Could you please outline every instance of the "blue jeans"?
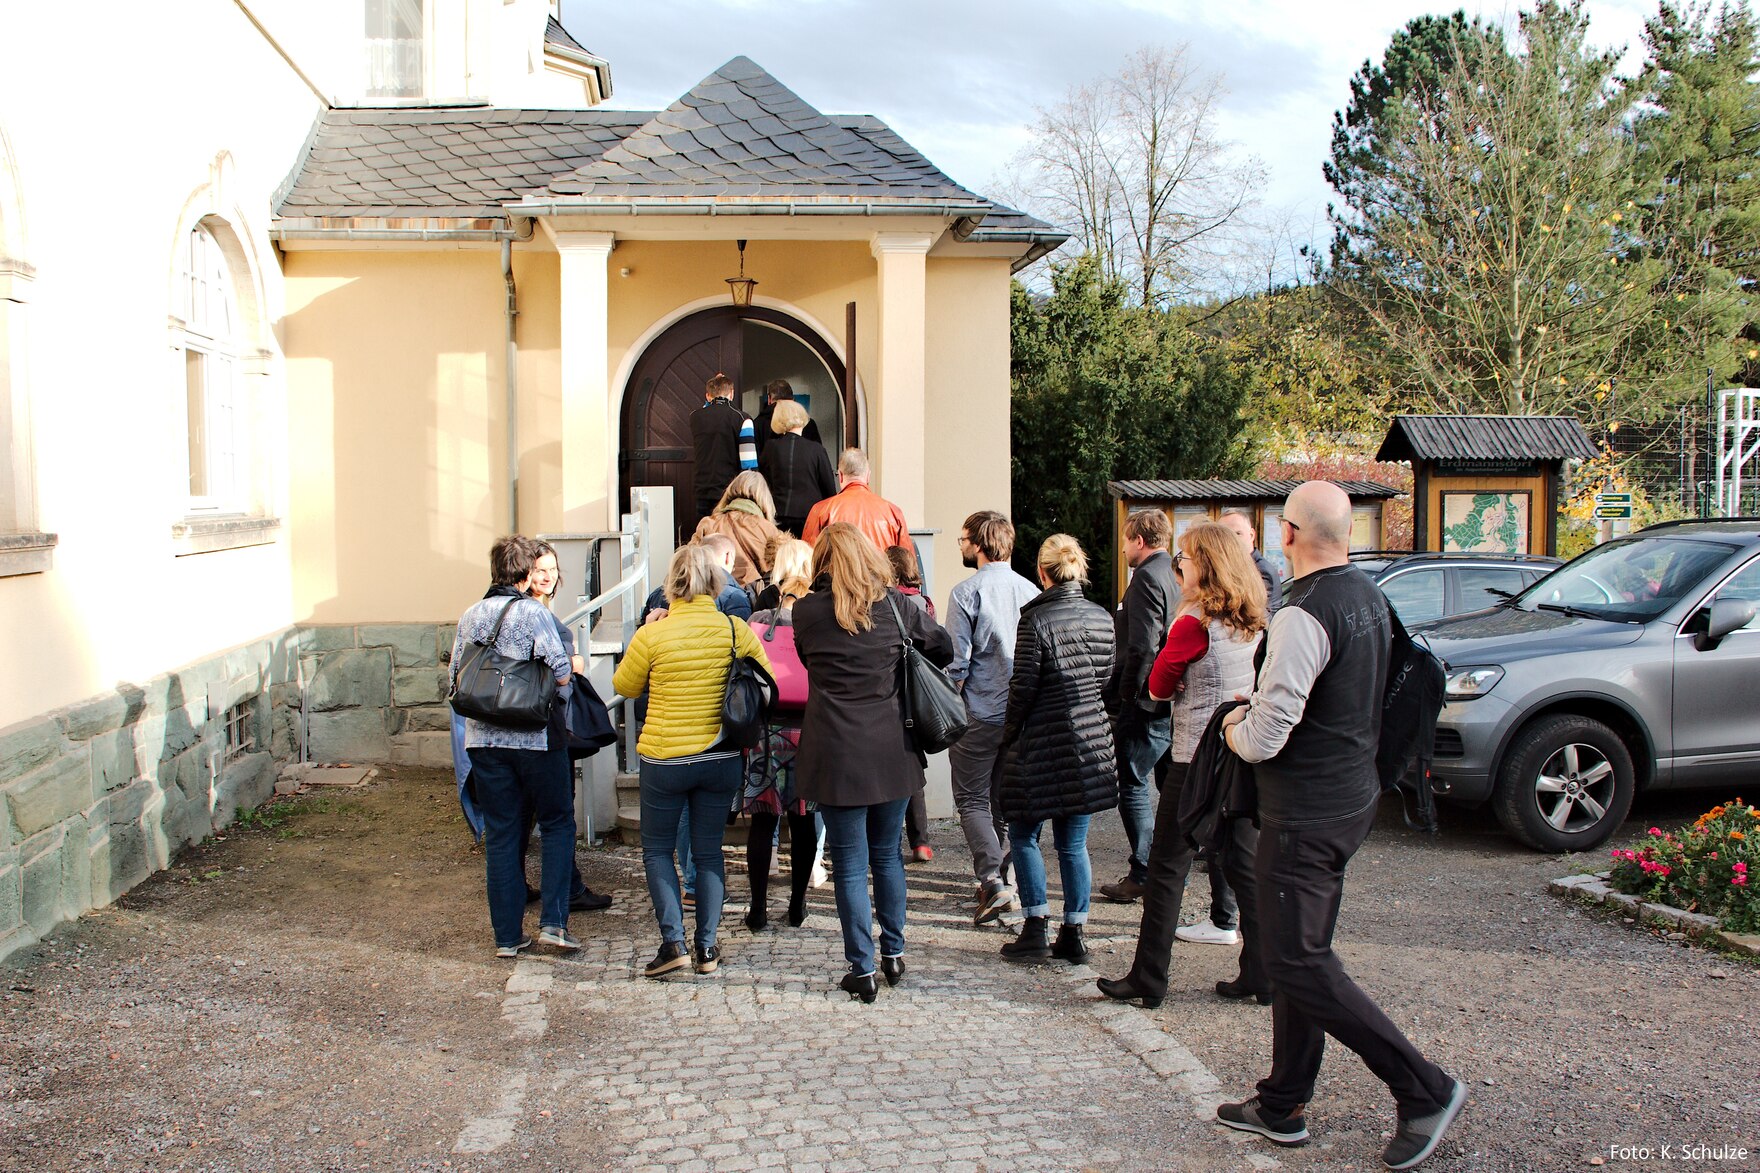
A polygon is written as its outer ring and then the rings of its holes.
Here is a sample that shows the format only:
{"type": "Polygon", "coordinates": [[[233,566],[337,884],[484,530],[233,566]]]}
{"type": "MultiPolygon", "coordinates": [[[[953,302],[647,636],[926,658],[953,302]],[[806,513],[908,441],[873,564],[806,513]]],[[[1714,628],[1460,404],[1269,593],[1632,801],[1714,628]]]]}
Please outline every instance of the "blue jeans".
{"type": "Polygon", "coordinates": [[[663,942],[684,944],[680,882],[673,858],[679,842],[680,811],[690,810],[691,855],[696,865],[695,911],[696,921],[695,945],[700,950],[715,944],[724,899],[725,879],[722,837],[727,813],[742,783],[742,764],[738,754],[673,765],[642,760],[640,776],[641,831],[646,881],[663,942]]]}
{"type": "MultiPolygon", "coordinates": [[[[1063,924],[1084,924],[1088,918],[1091,890],[1091,870],[1086,845],[1090,816],[1085,814],[1051,819],[1063,888],[1063,924]]],[[[1039,845],[1039,836],[1043,821],[1028,823],[1010,821],[1008,828],[1013,853],[1019,898],[1024,916],[1049,916],[1046,869],[1039,845]]]]}
{"type": "Polygon", "coordinates": [[[834,867],[835,900],[842,929],[846,958],[852,972],[862,976],[876,971],[872,924],[877,916],[880,926],[880,953],[887,958],[903,956],[906,906],[905,872],[898,848],[908,797],[884,803],[857,807],[819,806],[834,867]],[[871,867],[873,882],[873,903],[869,897],[868,880],[871,867]]]}
{"type": "Polygon", "coordinates": [[[535,815],[541,830],[541,926],[567,927],[569,887],[573,872],[576,831],[571,780],[566,749],[532,750],[497,748],[470,748],[471,780],[485,826],[484,845],[488,907],[498,947],[521,942],[526,891],[522,850],[529,814],[535,815]]]}
{"type": "Polygon", "coordinates": [[[692,854],[691,816],[690,807],[687,803],[682,808],[678,822],[676,851],[678,868],[682,875],[683,891],[694,894],[696,886],[696,869],[692,854]]]}
{"type": "Polygon", "coordinates": [[[1169,751],[1171,728],[1169,717],[1154,717],[1129,702],[1114,723],[1119,787],[1119,809],[1130,849],[1128,879],[1140,884],[1146,882],[1148,875],[1148,857],[1154,830],[1155,793],[1152,787],[1157,765],[1169,751]]]}

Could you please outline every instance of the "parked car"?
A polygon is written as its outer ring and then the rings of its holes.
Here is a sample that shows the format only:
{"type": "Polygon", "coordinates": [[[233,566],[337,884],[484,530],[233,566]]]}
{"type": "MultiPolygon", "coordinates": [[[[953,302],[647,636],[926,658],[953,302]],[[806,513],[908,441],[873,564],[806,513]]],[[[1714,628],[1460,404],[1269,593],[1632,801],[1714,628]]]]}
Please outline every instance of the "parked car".
{"type": "Polygon", "coordinates": [[[1635,791],[1658,788],[1760,785],[1760,546],[1760,518],[1667,523],[1597,546],[1494,609],[1438,621],[1422,637],[1447,666],[1447,692],[1436,736],[1433,778],[1439,796],[1470,803],[1490,801],[1500,822],[1517,840],[1542,851],[1582,851],[1605,843],[1628,814],[1635,791]]]}
{"type": "Polygon", "coordinates": [[[1369,550],[1352,552],[1350,560],[1376,581],[1408,629],[1451,616],[1495,606],[1517,594],[1563,563],[1562,559],[1536,555],[1507,555],[1369,550]]]}

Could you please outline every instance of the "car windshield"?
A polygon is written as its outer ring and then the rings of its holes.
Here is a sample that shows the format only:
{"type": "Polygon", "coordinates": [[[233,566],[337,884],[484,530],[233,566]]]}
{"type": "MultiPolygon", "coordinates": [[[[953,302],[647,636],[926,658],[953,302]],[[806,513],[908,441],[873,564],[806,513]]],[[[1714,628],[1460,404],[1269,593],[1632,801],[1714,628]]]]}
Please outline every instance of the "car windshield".
{"type": "Polygon", "coordinates": [[[1674,604],[1735,550],[1732,545],[1680,538],[1640,536],[1599,545],[1537,583],[1517,599],[1516,604],[1524,609],[1561,609],[1618,622],[1640,622],[1654,617],[1674,604]]]}

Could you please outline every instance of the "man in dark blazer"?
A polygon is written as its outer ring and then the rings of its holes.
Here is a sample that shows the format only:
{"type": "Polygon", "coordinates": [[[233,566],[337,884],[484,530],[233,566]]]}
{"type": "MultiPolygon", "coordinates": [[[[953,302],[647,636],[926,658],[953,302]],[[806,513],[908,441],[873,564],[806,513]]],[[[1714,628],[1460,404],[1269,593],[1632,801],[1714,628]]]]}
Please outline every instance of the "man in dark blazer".
{"type": "Polygon", "coordinates": [[[1231,510],[1222,514],[1220,522],[1235,533],[1253,561],[1267,591],[1267,615],[1273,614],[1282,603],[1282,587],[1280,578],[1275,569],[1257,548],[1257,538],[1251,518],[1241,511],[1231,510]]]}
{"type": "Polygon", "coordinates": [[[1123,551],[1133,573],[1115,616],[1115,657],[1104,698],[1113,717],[1120,793],[1119,808],[1130,848],[1128,873],[1117,882],[1100,886],[1101,895],[1114,902],[1131,903],[1140,898],[1146,886],[1148,854],[1153,834],[1155,796],[1149,786],[1170,746],[1170,705],[1150,699],[1146,685],[1151,667],[1164,642],[1181,597],[1169,550],[1173,531],[1167,515],[1157,508],[1131,514],[1123,528],[1123,551]]]}

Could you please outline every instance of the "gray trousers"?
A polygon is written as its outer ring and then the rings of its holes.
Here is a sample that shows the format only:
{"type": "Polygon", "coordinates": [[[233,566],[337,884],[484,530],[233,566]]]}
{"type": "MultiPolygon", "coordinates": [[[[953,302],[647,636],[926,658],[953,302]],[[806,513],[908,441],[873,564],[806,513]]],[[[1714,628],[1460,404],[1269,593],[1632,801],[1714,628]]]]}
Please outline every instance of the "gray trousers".
{"type": "Polygon", "coordinates": [[[974,874],[980,885],[998,880],[1005,860],[1006,826],[995,810],[993,791],[995,769],[1004,733],[1004,725],[973,720],[964,736],[948,750],[952,779],[953,798],[973,861],[974,874]]]}

